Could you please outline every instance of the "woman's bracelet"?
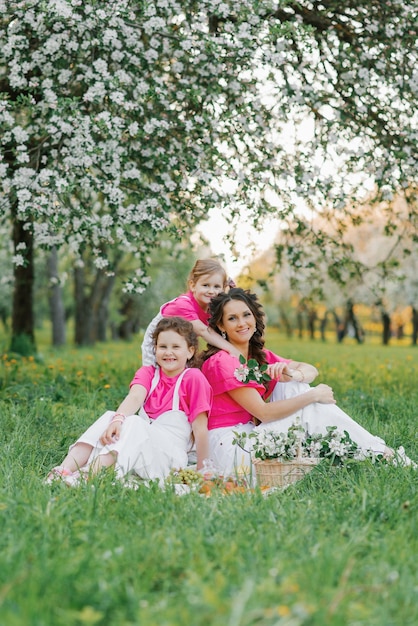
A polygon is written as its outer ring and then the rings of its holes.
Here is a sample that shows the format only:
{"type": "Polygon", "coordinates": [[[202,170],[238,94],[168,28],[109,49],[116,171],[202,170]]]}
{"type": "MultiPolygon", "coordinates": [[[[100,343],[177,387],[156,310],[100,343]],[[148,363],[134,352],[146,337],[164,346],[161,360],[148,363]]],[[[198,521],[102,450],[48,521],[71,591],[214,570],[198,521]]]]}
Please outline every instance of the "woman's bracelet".
{"type": "Polygon", "coordinates": [[[297,379],[292,376],[296,382],[303,382],[305,381],[305,377],[303,372],[301,369],[297,368],[296,368],[292,371],[294,372],[298,372],[300,375],[300,379],[298,375],[298,379],[297,379]]]}

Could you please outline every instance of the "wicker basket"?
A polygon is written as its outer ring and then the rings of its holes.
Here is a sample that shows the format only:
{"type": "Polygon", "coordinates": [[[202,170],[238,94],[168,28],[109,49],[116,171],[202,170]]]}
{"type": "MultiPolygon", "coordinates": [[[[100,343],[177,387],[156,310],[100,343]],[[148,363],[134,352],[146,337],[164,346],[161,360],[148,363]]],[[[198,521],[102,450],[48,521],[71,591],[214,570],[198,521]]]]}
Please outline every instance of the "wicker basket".
{"type": "Polygon", "coordinates": [[[280,461],[277,459],[272,459],[262,460],[257,458],[253,460],[258,485],[261,487],[286,487],[296,482],[301,479],[308,473],[320,462],[321,458],[312,458],[298,457],[293,460],[287,461],[280,461]]]}

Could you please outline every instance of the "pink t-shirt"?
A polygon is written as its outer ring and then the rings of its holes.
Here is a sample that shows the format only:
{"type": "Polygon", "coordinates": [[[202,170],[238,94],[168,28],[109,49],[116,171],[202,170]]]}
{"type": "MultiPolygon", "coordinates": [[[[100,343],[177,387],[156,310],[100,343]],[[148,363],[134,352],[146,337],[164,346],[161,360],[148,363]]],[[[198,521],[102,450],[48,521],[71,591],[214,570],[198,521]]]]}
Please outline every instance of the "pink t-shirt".
{"type": "MultiPolygon", "coordinates": [[[[179,385],[179,407],[188,417],[190,424],[201,413],[210,411],[212,399],[212,390],[207,380],[200,370],[196,368],[190,368],[179,385]]],[[[144,408],[146,412],[151,419],[155,419],[164,412],[172,409],[174,388],[179,375],[174,377],[167,377],[161,369],[160,372],[160,379],[156,387],[144,404],[144,408]]],[[[130,386],[137,384],[141,385],[149,392],[155,372],[155,366],[142,366],[135,374],[130,386]]]]}
{"type": "MultiPolygon", "coordinates": [[[[246,383],[241,382],[235,377],[234,372],[240,365],[238,358],[222,350],[215,354],[203,363],[202,370],[213,390],[213,401],[210,416],[208,422],[208,426],[209,430],[217,428],[230,427],[252,421],[252,415],[242,407],[230,396],[228,392],[237,388],[246,387],[250,387],[255,388],[265,399],[269,396],[276,381],[271,382],[267,391],[264,385],[255,381],[250,381],[246,383]]],[[[264,350],[267,362],[270,364],[277,362],[290,362],[290,360],[281,357],[268,350],[264,350]]]]}
{"type": "Polygon", "coordinates": [[[190,290],[187,294],[183,294],[161,306],[160,313],[165,317],[178,316],[189,321],[193,321],[197,319],[201,321],[207,326],[210,315],[209,312],[203,310],[196,300],[192,292],[190,290]]]}

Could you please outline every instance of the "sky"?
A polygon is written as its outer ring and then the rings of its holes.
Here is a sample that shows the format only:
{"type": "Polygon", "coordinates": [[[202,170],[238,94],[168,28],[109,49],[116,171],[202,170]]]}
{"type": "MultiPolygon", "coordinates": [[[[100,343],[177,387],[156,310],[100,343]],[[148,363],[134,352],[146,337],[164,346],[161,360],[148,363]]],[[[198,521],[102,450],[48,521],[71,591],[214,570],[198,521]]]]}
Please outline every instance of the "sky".
{"type": "Polygon", "coordinates": [[[215,255],[224,255],[224,259],[223,263],[228,274],[235,279],[238,275],[251,259],[268,249],[273,243],[278,231],[278,222],[273,220],[266,221],[263,228],[259,232],[254,230],[251,225],[247,223],[244,215],[242,221],[236,230],[237,251],[240,257],[234,262],[233,255],[229,246],[224,240],[224,236],[228,233],[230,227],[220,210],[214,209],[209,212],[209,219],[201,224],[198,229],[207,238],[210,243],[212,251],[215,255]]]}

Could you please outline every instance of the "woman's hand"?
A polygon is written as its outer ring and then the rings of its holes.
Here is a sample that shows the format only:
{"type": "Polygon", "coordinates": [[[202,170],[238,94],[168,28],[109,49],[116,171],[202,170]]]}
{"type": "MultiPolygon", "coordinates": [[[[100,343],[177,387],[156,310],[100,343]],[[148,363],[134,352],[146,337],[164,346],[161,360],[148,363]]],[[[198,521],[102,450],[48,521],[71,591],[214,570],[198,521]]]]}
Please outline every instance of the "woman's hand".
{"type": "Polygon", "coordinates": [[[272,378],[270,379],[283,382],[287,382],[292,380],[292,371],[286,362],[275,362],[277,363],[270,364],[265,372],[272,378]]]}
{"type": "Polygon", "coordinates": [[[284,382],[300,382],[310,384],[318,375],[318,370],[312,365],[307,363],[292,361],[288,362],[279,362],[269,365],[266,371],[273,380],[284,382]]]}
{"type": "Polygon", "coordinates": [[[332,388],[328,385],[322,383],[311,389],[315,396],[314,402],[326,404],[336,404],[336,400],[334,398],[333,392],[332,388]]]}
{"type": "Polygon", "coordinates": [[[111,422],[101,437],[100,440],[103,446],[109,445],[113,443],[119,439],[121,431],[122,424],[118,421],[114,421],[116,422],[111,422]]]}

